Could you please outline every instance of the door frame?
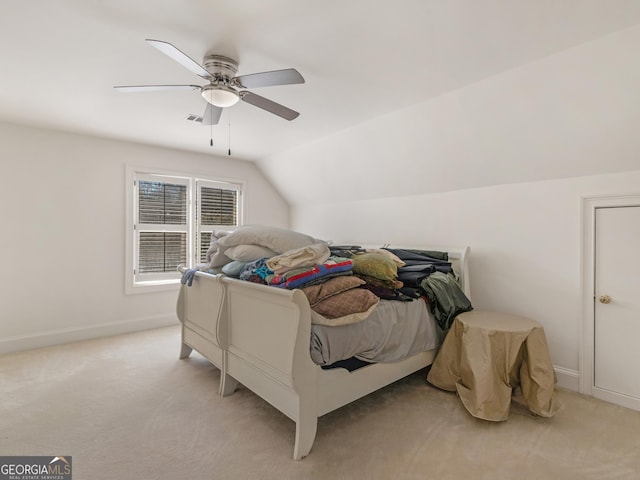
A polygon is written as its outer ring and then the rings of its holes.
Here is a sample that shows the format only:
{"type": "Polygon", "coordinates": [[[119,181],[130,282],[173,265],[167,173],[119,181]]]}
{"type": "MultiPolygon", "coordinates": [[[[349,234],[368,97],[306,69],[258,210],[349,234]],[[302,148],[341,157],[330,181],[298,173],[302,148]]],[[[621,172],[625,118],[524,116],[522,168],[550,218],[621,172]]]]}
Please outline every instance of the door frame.
{"type": "Polygon", "coordinates": [[[595,336],[595,229],[595,217],[597,208],[633,207],[640,206],[640,193],[633,194],[619,194],[583,196],[581,207],[582,227],[581,264],[581,307],[582,319],[580,331],[579,356],[579,393],[591,396],[603,396],[601,391],[594,386],[595,336]]]}

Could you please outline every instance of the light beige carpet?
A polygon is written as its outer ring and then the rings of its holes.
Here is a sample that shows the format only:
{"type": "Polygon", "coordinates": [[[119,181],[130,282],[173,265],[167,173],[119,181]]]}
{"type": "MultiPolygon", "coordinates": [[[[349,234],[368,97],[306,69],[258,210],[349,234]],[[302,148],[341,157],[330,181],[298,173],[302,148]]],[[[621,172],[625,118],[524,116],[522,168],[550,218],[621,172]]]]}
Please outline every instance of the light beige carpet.
{"type": "Polygon", "coordinates": [[[291,460],[295,429],[293,422],[243,387],[227,399],[217,396],[219,371],[194,352],[188,360],[178,360],[179,327],[173,327],[19,353],[0,357],[0,455],[72,455],[74,480],[175,479],[510,479],[640,479],[640,413],[567,391],[557,391],[563,407],[551,420],[533,416],[520,405],[513,404],[508,422],[491,423],[471,418],[454,394],[438,390],[426,383],[424,371],[320,418],[315,444],[309,456],[298,462],[291,460]]]}

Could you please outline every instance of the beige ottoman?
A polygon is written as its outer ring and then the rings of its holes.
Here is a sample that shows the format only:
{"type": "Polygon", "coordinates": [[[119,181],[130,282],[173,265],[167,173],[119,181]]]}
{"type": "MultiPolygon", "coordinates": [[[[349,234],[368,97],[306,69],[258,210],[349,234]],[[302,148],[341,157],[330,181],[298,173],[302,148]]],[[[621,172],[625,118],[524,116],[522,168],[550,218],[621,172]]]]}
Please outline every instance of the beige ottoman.
{"type": "Polygon", "coordinates": [[[520,386],[523,401],[532,413],[546,417],[552,417],[559,407],[554,393],[555,375],[548,350],[544,329],[539,322],[527,318],[499,312],[472,310],[456,317],[427,376],[427,380],[435,386],[448,391],[455,391],[468,411],[475,417],[492,421],[507,420],[513,391],[520,386]]]}

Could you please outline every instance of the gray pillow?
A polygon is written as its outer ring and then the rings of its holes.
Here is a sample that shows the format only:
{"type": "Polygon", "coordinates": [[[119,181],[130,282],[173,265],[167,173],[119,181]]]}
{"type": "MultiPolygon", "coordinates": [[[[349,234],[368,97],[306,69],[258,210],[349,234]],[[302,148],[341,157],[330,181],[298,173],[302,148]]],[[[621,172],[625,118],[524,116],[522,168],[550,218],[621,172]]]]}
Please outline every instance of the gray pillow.
{"type": "Polygon", "coordinates": [[[237,261],[235,260],[228,263],[222,267],[221,271],[225,274],[232,277],[238,278],[242,270],[249,262],[237,261]]]}

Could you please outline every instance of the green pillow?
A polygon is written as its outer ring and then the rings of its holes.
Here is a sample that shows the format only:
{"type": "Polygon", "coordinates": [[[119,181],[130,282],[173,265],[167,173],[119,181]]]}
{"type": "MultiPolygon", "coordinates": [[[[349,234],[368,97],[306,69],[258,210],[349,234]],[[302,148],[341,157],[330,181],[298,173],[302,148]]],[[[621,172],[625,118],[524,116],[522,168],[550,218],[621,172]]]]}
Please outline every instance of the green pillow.
{"type": "Polygon", "coordinates": [[[353,263],[353,272],[355,273],[369,276],[384,280],[393,280],[397,279],[397,264],[388,256],[380,253],[372,252],[355,254],[351,259],[353,263]]]}

